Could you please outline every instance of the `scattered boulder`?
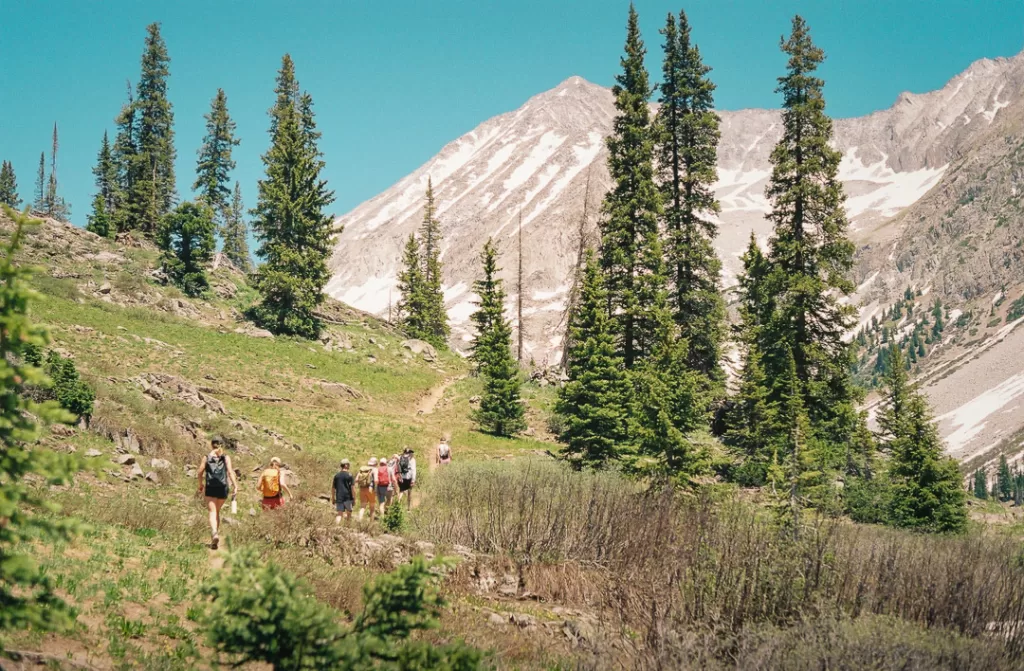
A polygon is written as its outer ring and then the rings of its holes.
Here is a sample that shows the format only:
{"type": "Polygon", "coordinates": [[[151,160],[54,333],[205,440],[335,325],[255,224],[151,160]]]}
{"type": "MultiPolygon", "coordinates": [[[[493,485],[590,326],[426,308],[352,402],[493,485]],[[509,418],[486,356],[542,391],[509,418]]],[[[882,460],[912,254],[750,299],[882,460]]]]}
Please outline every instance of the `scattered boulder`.
{"type": "Polygon", "coordinates": [[[158,473],[152,471],[145,473],[145,480],[155,484],[160,484],[161,479],[158,473]]]}
{"type": "Polygon", "coordinates": [[[98,289],[98,293],[106,295],[111,293],[112,289],[112,285],[108,282],[104,282],[98,289]]]}
{"type": "Polygon", "coordinates": [[[145,477],[145,475],[141,467],[137,463],[133,463],[130,470],[130,474],[131,478],[136,479],[141,479],[145,477]]]}
{"type": "Polygon", "coordinates": [[[437,357],[437,352],[433,345],[425,341],[416,339],[410,339],[402,342],[402,347],[409,350],[415,354],[421,355],[424,361],[431,362],[435,361],[437,357]]]}
{"type": "Polygon", "coordinates": [[[492,612],[489,616],[489,623],[497,625],[503,625],[507,624],[508,620],[503,616],[501,614],[492,612]]]}
{"type": "Polygon", "coordinates": [[[272,332],[249,325],[243,328],[235,328],[233,332],[259,338],[275,338],[272,332]]]}
{"type": "Polygon", "coordinates": [[[342,333],[329,333],[323,335],[320,340],[323,346],[324,350],[329,352],[336,351],[351,351],[354,347],[349,335],[342,333]]]}
{"type": "Polygon", "coordinates": [[[93,448],[86,451],[83,455],[87,458],[93,458],[98,457],[104,455],[101,451],[93,448]]]}
{"type": "Polygon", "coordinates": [[[166,470],[170,470],[172,466],[171,462],[167,460],[158,458],[154,458],[150,460],[150,467],[156,470],[161,471],[166,470]]]}
{"type": "Polygon", "coordinates": [[[482,399],[480,395],[474,395],[468,399],[468,401],[471,405],[475,405],[480,403],[482,399]]]}
{"type": "Polygon", "coordinates": [[[183,402],[194,407],[200,408],[216,414],[225,414],[226,411],[221,401],[203,392],[186,380],[177,376],[159,373],[145,373],[132,379],[142,390],[144,394],[155,400],[170,398],[183,402]]]}
{"type": "Polygon", "coordinates": [[[340,396],[346,396],[354,399],[358,399],[363,397],[362,393],[348,385],[340,382],[319,381],[319,385],[322,390],[340,396]]]}
{"type": "Polygon", "coordinates": [[[123,466],[124,465],[133,465],[136,463],[136,459],[134,455],[128,454],[119,454],[112,458],[113,462],[123,466]]]}
{"type": "Polygon", "coordinates": [[[127,428],[123,433],[119,433],[114,436],[115,448],[117,452],[135,455],[141,454],[142,450],[142,446],[137,435],[131,428],[127,428]]]}

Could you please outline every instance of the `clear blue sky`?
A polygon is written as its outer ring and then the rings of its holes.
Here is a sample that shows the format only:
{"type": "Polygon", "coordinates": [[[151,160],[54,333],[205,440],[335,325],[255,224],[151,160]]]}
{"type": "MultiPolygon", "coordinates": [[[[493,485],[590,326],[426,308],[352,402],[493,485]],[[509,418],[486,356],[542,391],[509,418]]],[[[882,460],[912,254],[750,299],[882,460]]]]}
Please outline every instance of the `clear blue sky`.
{"type": "MultiPolygon", "coordinates": [[[[292,53],[301,85],[315,97],[330,185],[336,190],[338,215],[379,192],[426,161],[444,145],[493,115],[514,109],[530,97],[574,74],[610,86],[623,44],[627,2],[602,0],[303,0],[289,3],[263,0],[177,0],[168,3],[125,0],[4,0],[0,33],[0,158],[13,161],[23,197],[30,197],[39,151],[48,150],[53,122],[59,123],[61,144],[58,171],[64,196],[72,203],[74,223],[84,224],[93,191],[91,170],[104,129],[113,131],[113,119],[125,98],[125,81],[137,79],[145,25],[159,20],[172,59],[169,90],[175,113],[179,194],[188,198],[206,110],[218,86],[224,88],[243,143],[235,152],[246,205],[252,207],[265,149],[274,75],[284,52],[292,53]]],[[[1024,47],[1024,4],[1018,0],[670,0],[637,0],[652,72],[659,70],[660,29],[667,11],[686,9],[716,84],[719,108],[776,107],[775,80],[785,65],[777,45],[793,14],[802,12],[829,58],[822,70],[831,114],[851,117],[889,106],[902,90],[921,92],[936,88],[978,58],[1015,55],[1024,47]]]]}

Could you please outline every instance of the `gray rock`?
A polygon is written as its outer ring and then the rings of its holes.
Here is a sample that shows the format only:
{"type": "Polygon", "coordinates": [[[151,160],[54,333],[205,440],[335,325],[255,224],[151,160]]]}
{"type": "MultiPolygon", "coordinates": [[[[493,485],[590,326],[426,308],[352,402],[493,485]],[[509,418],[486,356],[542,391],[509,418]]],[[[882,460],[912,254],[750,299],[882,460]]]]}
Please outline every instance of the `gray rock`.
{"type": "Polygon", "coordinates": [[[136,463],[136,459],[134,455],[128,454],[119,454],[112,458],[112,461],[120,465],[132,465],[136,463]]]}
{"type": "Polygon", "coordinates": [[[83,455],[88,458],[93,458],[101,456],[104,453],[99,450],[95,449],[88,449],[83,455]]]}
{"type": "Polygon", "coordinates": [[[425,361],[432,362],[436,360],[437,356],[437,352],[433,345],[422,340],[414,339],[410,339],[402,342],[402,347],[422,356],[425,361]]]}
{"type": "Polygon", "coordinates": [[[140,479],[145,477],[145,474],[141,468],[137,463],[133,463],[131,468],[130,473],[131,478],[136,479],[140,479]]]}
{"type": "Polygon", "coordinates": [[[161,480],[159,474],[153,471],[145,473],[144,479],[155,484],[160,484],[161,480]]]}
{"type": "Polygon", "coordinates": [[[105,282],[99,287],[98,292],[102,294],[109,294],[112,290],[112,286],[109,282],[105,282]]]}
{"type": "Polygon", "coordinates": [[[167,470],[171,469],[172,465],[170,461],[164,459],[154,458],[150,460],[150,465],[152,469],[159,470],[167,470]]]}
{"type": "Polygon", "coordinates": [[[508,623],[507,618],[497,613],[492,612],[489,616],[489,623],[497,625],[504,625],[508,623]]]}

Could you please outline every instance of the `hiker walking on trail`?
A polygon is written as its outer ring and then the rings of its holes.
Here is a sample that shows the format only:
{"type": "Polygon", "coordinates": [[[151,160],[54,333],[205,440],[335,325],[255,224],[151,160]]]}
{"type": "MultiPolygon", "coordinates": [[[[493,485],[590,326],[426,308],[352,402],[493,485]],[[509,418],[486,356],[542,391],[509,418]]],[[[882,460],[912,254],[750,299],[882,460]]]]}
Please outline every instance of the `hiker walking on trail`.
{"type": "Polygon", "coordinates": [[[204,456],[197,473],[198,485],[198,493],[205,496],[209,514],[209,522],[211,530],[211,549],[216,550],[219,546],[220,511],[228,496],[229,488],[237,496],[237,484],[234,471],[230,457],[223,452],[223,439],[219,436],[214,436],[211,440],[211,451],[204,456]]]}
{"type": "Polygon", "coordinates": [[[435,457],[437,465],[446,465],[452,462],[451,448],[448,437],[442,437],[436,449],[436,453],[435,457]]]}
{"type": "Polygon", "coordinates": [[[399,487],[399,502],[403,496],[406,500],[407,508],[411,510],[412,504],[412,492],[416,477],[416,463],[413,448],[406,447],[398,461],[399,487]]]}
{"type": "Polygon", "coordinates": [[[377,464],[377,458],[370,458],[367,465],[364,465],[355,476],[355,481],[359,494],[359,519],[362,519],[367,509],[369,509],[370,519],[374,520],[376,516],[376,499],[374,489],[374,470],[377,464]]]}
{"type": "Polygon", "coordinates": [[[373,472],[373,482],[377,498],[377,502],[381,515],[385,512],[387,506],[394,477],[393,471],[389,467],[386,457],[383,456],[378,459],[376,467],[373,472]]]}
{"type": "Polygon", "coordinates": [[[273,457],[270,461],[270,466],[262,472],[256,487],[263,497],[261,504],[263,510],[270,510],[280,508],[284,502],[284,493],[291,499],[293,494],[288,489],[284,473],[281,468],[281,460],[277,457],[273,457]]]}
{"type": "Polygon", "coordinates": [[[355,499],[355,479],[350,472],[350,463],[348,459],[343,459],[340,464],[340,471],[334,476],[331,493],[331,502],[335,505],[337,513],[336,524],[340,524],[343,514],[347,525],[350,521],[355,499]]]}
{"type": "Polygon", "coordinates": [[[390,470],[391,478],[391,486],[388,495],[388,499],[387,503],[388,507],[399,500],[400,496],[399,485],[400,487],[401,475],[399,469],[399,456],[396,452],[388,461],[388,466],[390,470]]]}

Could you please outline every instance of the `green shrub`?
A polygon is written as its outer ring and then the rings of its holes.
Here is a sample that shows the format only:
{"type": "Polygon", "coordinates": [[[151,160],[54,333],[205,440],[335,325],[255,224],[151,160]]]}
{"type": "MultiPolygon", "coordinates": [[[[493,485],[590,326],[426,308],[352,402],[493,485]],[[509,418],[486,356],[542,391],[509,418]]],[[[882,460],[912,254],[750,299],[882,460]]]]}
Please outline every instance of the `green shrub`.
{"type": "Polygon", "coordinates": [[[888,523],[888,512],[891,507],[891,489],[886,481],[877,477],[869,480],[861,478],[849,478],[843,491],[845,511],[853,521],[864,523],[883,524],[888,523]]]}
{"type": "Polygon", "coordinates": [[[63,357],[55,351],[50,351],[46,361],[45,370],[53,382],[53,396],[63,408],[77,416],[88,419],[92,416],[95,395],[91,387],[81,379],[73,360],[63,357]]]}
{"type": "Polygon", "coordinates": [[[1011,322],[1024,317],[1024,296],[1021,296],[1012,303],[1006,317],[1006,322],[1011,322]]]}
{"type": "Polygon", "coordinates": [[[400,533],[405,528],[406,524],[404,508],[401,503],[396,501],[394,504],[388,507],[381,521],[383,527],[390,533],[400,533]]]}

